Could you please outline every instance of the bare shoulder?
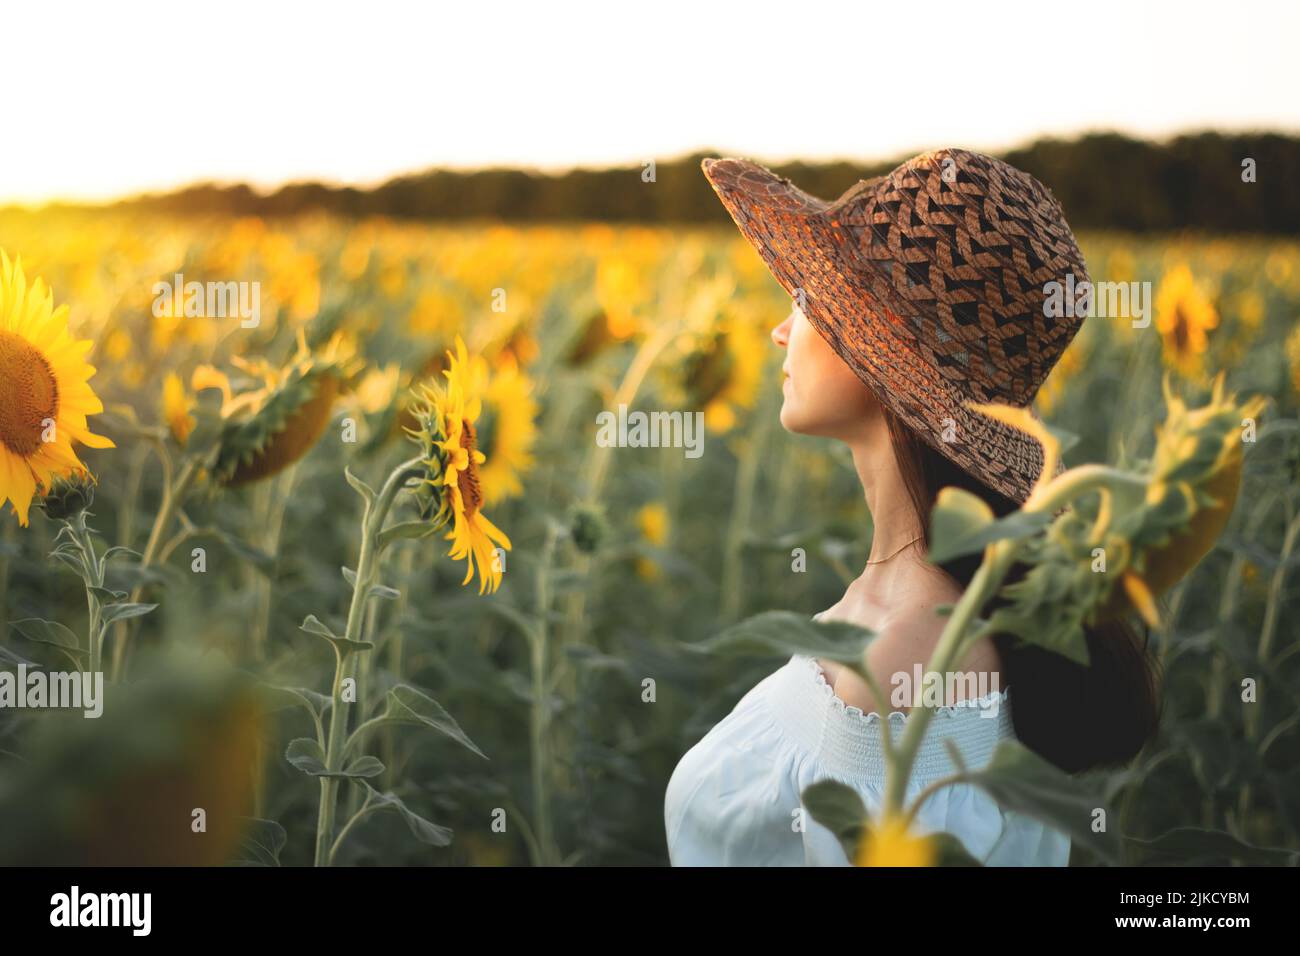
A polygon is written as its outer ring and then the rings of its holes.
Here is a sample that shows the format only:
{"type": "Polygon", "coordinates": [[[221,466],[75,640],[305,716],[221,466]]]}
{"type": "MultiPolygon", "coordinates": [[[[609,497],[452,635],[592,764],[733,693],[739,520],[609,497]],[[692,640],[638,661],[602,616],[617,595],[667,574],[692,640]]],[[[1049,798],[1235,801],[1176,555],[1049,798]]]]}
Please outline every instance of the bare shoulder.
{"type": "MultiPolygon", "coordinates": [[[[868,668],[883,693],[893,699],[878,702],[866,680],[847,667],[827,668],[828,681],[836,695],[847,703],[867,711],[907,710],[911,694],[894,695],[895,687],[908,687],[914,679],[917,666],[925,667],[938,643],[948,619],[939,613],[941,605],[953,602],[945,600],[927,600],[899,608],[888,615],[876,629],[877,635],[867,653],[868,668]]],[[[996,673],[1000,667],[996,649],[988,639],[983,639],[959,665],[960,669],[996,673]]]]}

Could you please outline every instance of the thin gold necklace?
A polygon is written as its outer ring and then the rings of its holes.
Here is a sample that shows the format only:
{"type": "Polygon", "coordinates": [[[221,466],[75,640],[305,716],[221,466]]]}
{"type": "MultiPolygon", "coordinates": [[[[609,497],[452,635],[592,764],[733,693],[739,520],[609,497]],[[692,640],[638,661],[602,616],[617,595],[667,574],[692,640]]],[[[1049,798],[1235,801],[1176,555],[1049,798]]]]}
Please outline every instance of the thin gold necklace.
{"type": "Polygon", "coordinates": [[[894,552],[884,558],[875,560],[867,560],[866,565],[880,564],[889,560],[914,543],[922,539],[920,535],[905,544],[894,552]]]}

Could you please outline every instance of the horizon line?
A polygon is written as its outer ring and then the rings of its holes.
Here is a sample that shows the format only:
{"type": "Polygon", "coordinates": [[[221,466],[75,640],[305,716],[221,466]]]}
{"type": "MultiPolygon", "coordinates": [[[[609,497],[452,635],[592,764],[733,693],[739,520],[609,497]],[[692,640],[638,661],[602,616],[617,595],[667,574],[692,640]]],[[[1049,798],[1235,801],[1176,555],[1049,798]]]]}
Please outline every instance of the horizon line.
{"type": "MultiPolygon", "coordinates": [[[[555,165],[518,163],[434,164],[391,173],[371,180],[348,180],[323,177],[288,178],[271,183],[259,182],[254,176],[234,179],[200,178],[151,189],[93,197],[55,196],[38,199],[0,198],[0,211],[38,212],[49,209],[105,209],[171,197],[198,189],[233,190],[244,188],[263,200],[291,187],[320,186],[332,191],[355,190],[368,193],[392,182],[443,172],[467,174],[498,172],[521,172],[543,178],[559,178],[577,172],[598,172],[642,166],[646,159],[630,159],[618,162],[594,163],[579,162],[555,165]]],[[[1154,145],[1166,145],[1176,139],[1208,135],[1236,136],[1275,136],[1300,138],[1300,124],[1293,128],[1247,126],[1237,129],[1204,126],[1192,127],[1159,136],[1136,135],[1117,127],[1093,127],[1070,135],[1044,134],[997,146],[988,146],[977,151],[993,154],[1009,152],[1047,142],[1072,143],[1099,136],[1117,136],[1154,145]]],[[[699,155],[738,156],[772,166],[795,164],[822,166],[841,164],[871,166],[917,155],[942,146],[930,145],[923,148],[872,157],[843,154],[808,158],[789,153],[784,156],[761,155],[737,149],[698,146],[678,151],[668,158],[649,157],[658,163],[671,164],[699,155]]]]}

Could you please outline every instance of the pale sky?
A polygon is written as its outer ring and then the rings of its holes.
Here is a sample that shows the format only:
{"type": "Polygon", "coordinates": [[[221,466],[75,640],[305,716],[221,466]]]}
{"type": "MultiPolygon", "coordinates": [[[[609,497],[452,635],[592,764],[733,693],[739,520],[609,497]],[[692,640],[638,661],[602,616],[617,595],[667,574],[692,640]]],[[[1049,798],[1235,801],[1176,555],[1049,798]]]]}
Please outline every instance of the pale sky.
{"type": "Polygon", "coordinates": [[[239,1],[191,5],[127,3],[24,4],[1,13],[5,118],[0,136],[0,202],[106,198],[209,180],[269,187],[304,178],[363,185],[435,166],[519,165],[546,170],[670,159],[702,147],[776,163],[789,158],[880,160],[947,144],[994,151],[1045,136],[1108,128],[1153,138],[1204,128],[1300,132],[1300,3],[1011,2],[919,0],[726,4],[707,0],[632,3],[494,2],[301,4],[239,1]]]}

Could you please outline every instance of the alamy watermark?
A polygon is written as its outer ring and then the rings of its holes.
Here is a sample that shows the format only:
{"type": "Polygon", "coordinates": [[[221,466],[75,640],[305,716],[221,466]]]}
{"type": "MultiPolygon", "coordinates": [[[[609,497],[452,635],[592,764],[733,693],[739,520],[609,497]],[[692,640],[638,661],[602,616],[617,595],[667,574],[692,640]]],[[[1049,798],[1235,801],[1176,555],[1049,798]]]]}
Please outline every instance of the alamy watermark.
{"type": "Polygon", "coordinates": [[[82,709],[85,717],[93,719],[100,717],[103,711],[103,672],[65,672],[34,669],[29,672],[26,663],[18,663],[16,672],[0,671],[0,709],[82,709]]]}
{"type": "Polygon", "coordinates": [[[1072,317],[1131,318],[1133,328],[1145,328],[1150,325],[1153,298],[1151,282],[1092,282],[1088,280],[1077,282],[1073,273],[1067,273],[1064,283],[1053,280],[1044,285],[1044,315],[1055,318],[1072,317]]]}
{"type": "Polygon", "coordinates": [[[169,315],[174,318],[240,318],[242,328],[257,328],[261,318],[260,282],[212,281],[204,283],[193,281],[186,282],[183,273],[176,273],[173,282],[161,281],[154,284],[152,291],[155,297],[152,308],[155,319],[169,315]]]}
{"type": "Polygon", "coordinates": [[[927,671],[917,662],[911,671],[896,671],[891,678],[890,702],[894,708],[919,706],[929,708],[952,706],[949,701],[956,701],[958,706],[967,706],[976,709],[982,718],[997,717],[1002,700],[999,675],[985,671],[973,672],[947,672],[927,671]]]}
{"type": "Polygon", "coordinates": [[[50,925],[54,927],[130,927],[134,936],[148,936],[151,931],[151,892],[113,893],[82,893],[78,885],[73,885],[68,893],[56,893],[51,898],[50,925]]]}
{"type": "Polygon", "coordinates": [[[704,434],[704,412],[628,411],[627,405],[619,404],[617,413],[606,409],[595,416],[598,427],[596,442],[601,447],[666,447],[685,448],[685,458],[699,458],[702,454],[704,434]]]}

